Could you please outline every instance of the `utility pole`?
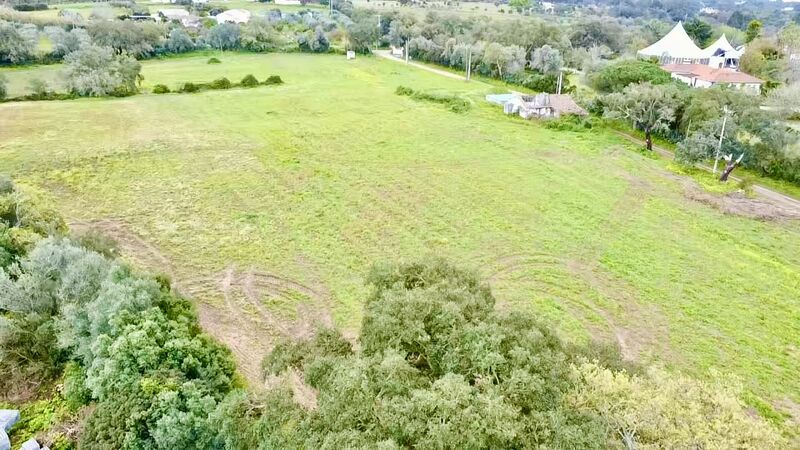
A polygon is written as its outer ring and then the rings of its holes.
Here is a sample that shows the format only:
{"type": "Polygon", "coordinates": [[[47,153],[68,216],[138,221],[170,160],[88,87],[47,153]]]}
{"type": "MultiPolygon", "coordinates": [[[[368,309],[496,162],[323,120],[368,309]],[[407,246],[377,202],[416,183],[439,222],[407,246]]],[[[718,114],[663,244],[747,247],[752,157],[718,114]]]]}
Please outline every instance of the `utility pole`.
{"type": "Polygon", "coordinates": [[[378,35],[376,39],[375,46],[376,51],[379,48],[380,44],[380,37],[381,33],[380,32],[382,27],[381,26],[381,16],[379,13],[377,16],[378,18],[377,27],[379,31],[377,34],[378,35]]]}
{"type": "Polygon", "coordinates": [[[404,56],[405,58],[405,63],[408,64],[409,62],[409,44],[407,39],[405,42],[404,56]]]}
{"type": "Polygon", "coordinates": [[[720,159],[721,148],[724,136],[726,124],[729,112],[727,105],[725,105],[723,111],[724,115],[723,120],[718,146],[715,157],[715,160],[713,168],[713,173],[715,176],[717,172],[719,157],[720,159]]]}
{"type": "Polygon", "coordinates": [[[471,75],[471,44],[468,48],[467,53],[467,58],[466,77],[466,81],[470,81],[471,75]]]}
{"type": "Polygon", "coordinates": [[[562,90],[563,72],[564,71],[560,71],[559,74],[557,84],[557,94],[560,95],[562,90]]]}

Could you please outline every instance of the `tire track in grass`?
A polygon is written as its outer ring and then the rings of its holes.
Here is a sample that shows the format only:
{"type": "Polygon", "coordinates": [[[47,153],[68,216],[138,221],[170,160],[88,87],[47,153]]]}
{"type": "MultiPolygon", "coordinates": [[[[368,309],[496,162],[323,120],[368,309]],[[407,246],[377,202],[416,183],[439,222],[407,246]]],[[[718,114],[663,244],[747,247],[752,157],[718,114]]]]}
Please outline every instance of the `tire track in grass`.
{"type": "Polygon", "coordinates": [[[208,275],[200,273],[193,276],[182,276],[187,270],[178,272],[170,259],[156,246],[132,231],[130,226],[121,219],[102,219],[86,221],[75,221],[70,224],[71,229],[78,232],[95,231],[114,240],[121,255],[133,262],[136,267],[170,275],[173,290],[192,299],[197,308],[201,327],[232,350],[240,370],[254,387],[263,383],[260,367],[261,359],[268,353],[278,338],[296,339],[311,336],[318,325],[329,327],[334,326],[328,294],[320,289],[310,287],[287,277],[250,268],[239,272],[234,264],[229,265],[221,272],[208,275]],[[266,302],[282,307],[294,307],[294,314],[282,314],[269,308],[266,302]]]}

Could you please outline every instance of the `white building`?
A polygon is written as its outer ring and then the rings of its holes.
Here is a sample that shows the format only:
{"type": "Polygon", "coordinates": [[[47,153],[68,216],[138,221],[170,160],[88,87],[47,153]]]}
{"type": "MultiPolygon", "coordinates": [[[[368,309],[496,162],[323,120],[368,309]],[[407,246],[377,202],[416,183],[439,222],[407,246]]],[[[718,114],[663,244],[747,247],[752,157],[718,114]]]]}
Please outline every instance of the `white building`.
{"type": "Polygon", "coordinates": [[[179,22],[183,19],[189,18],[191,15],[188,10],[183,9],[176,8],[172,9],[164,9],[158,10],[158,16],[162,18],[162,20],[169,21],[179,21],[179,22]]]}
{"type": "Polygon", "coordinates": [[[297,6],[301,5],[301,4],[300,0],[274,0],[275,5],[286,5],[297,6]]]}
{"type": "Polygon", "coordinates": [[[215,18],[219,24],[224,23],[231,23],[240,24],[249,22],[251,15],[250,11],[245,10],[241,9],[232,9],[219,13],[215,18]]]}
{"type": "Polygon", "coordinates": [[[671,73],[671,77],[697,88],[708,88],[719,85],[730,87],[734,89],[738,89],[753,94],[759,94],[763,81],[748,74],[728,68],[716,68],[701,64],[668,64],[661,67],[666,71],[671,73]]]}
{"type": "Polygon", "coordinates": [[[679,80],[693,87],[706,88],[718,85],[724,85],[754,93],[759,93],[763,81],[755,77],[738,71],[739,61],[745,50],[744,46],[736,48],[729,42],[724,34],[713,43],[704,49],[700,49],[688,35],[680,21],[671,31],[657,42],[638,52],[639,56],[650,58],[654,57],[658,59],[663,69],[671,73],[672,78],[679,80]]]}

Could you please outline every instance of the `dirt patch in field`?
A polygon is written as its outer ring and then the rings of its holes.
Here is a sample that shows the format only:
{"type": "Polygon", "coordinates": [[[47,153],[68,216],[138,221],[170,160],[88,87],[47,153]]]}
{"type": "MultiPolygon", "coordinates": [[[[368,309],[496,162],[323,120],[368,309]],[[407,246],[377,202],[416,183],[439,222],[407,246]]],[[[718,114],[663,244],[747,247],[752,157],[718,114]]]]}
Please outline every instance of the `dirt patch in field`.
{"type": "Polygon", "coordinates": [[[774,406],[780,411],[790,415],[789,421],[796,426],[800,426],[800,404],[788,398],[785,398],[775,402],[774,406]]]}
{"type": "Polygon", "coordinates": [[[742,193],[735,192],[724,195],[712,194],[693,183],[684,183],[684,194],[686,198],[713,207],[726,214],[747,217],[762,220],[775,220],[800,219],[800,209],[792,208],[775,203],[767,199],[757,198],[749,198],[742,193]]]}
{"type": "Polygon", "coordinates": [[[205,274],[188,269],[178,272],[170,259],[155,246],[134,232],[124,221],[117,219],[94,220],[69,223],[72,230],[79,232],[93,230],[115,240],[120,254],[141,268],[169,275],[172,280],[172,288],[179,293],[193,299],[198,309],[200,323],[204,330],[231,349],[241,373],[255,386],[260,386],[263,380],[260,371],[260,361],[271,349],[278,338],[298,339],[310,336],[317,326],[334,327],[328,293],[317,286],[312,287],[282,276],[250,268],[240,270],[233,264],[218,273],[205,274]],[[187,272],[193,276],[183,276],[187,272]]]}
{"type": "Polygon", "coordinates": [[[103,219],[91,221],[74,221],[69,223],[70,230],[76,233],[83,233],[89,231],[95,231],[115,241],[119,253],[139,267],[160,273],[172,275],[174,271],[171,261],[156,247],[134,232],[130,228],[124,221],[117,219],[103,219]]]}
{"type": "MultiPolygon", "coordinates": [[[[583,295],[578,302],[565,301],[563,306],[582,321],[592,338],[599,341],[618,345],[623,358],[627,360],[636,360],[646,355],[656,354],[673,356],[669,346],[669,325],[657,306],[645,304],[634,294],[635,289],[623,280],[619,280],[606,273],[595,263],[585,263],[596,259],[596,252],[602,251],[602,247],[586,249],[587,253],[581,260],[561,258],[555,255],[546,253],[514,253],[500,256],[482,265],[480,271],[491,285],[518,277],[536,277],[530,271],[552,271],[579,281],[597,295],[583,295]],[[598,295],[604,298],[604,302],[615,305],[611,311],[607,305],[600,305],[591,299],[598,295]],[[590,321],[589,316],[595,316],[601,319],[601,324],[590,321]]],[[[561,287],[557,280],[533,280],[538,283],[551,284],[556,289],[561,287]]],[[[505,309],[510,306],[498,300],[498,308],[505,309]]],[[[622,201],[618,207],[638,208],[637,204],[624,206],[622,201]]]]}
{"type": "MultiPolygon", "coordinates": [[[[579,277],[598,293],[604,297],[616,303],[622,311],[622,318],[617,318],[606,310],[592,303],[590,298],[586,299],[587,306],[594,312],[604,319],[608,327],[612,332],[624,359],[629,360],[636,360],[646,353],[654,353],[664,356],[672,353],[668,347],[669,335],[669,326],[661,311],[654,305],[642,303],[633,292],[635,288],[626,285],[624,281],[613,278],[605,273],[595,264],[587,264],[580,261],[571,260],[566,263],[571,273],[579,277]]],[[[602,341],[602,333],[598,336],[602,341]]]]}
{"type": "Polygon", "coordinates": [[[199,299],[223,299],[222,305],[218,306],[203,302],[199,303],[201,323],[204,329],[231,348],[243,373],[254,383],[261,383],[260,361],[271,349],[277,339],[282,338],[300,339],[310,336],[317,326],[334,327],[327,297],[307,286],[287,278],[251,269],[238,270],[233,264],[219,274],[180,281],[177,290],[188,297],[199,299]]]}

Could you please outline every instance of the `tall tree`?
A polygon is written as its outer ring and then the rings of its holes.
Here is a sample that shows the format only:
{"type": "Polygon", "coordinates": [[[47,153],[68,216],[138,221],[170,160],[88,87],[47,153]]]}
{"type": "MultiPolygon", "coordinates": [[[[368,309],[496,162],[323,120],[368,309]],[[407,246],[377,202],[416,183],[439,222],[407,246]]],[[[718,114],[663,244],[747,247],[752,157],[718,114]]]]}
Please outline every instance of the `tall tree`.
{"type": "Polygon", "coordinates": [[[667,131],[675,121],[675,112],[679,103],[677,86],[671,85],[653,85],[649,83],[641,83],[626,87],[623,92],[606,95],[604,102],[606,106],[604,113],[605,117],[628,120],[638,129],[644,131],[647,149],[652,151],[652,133],[660,131],[667,131]]]}
{"type": "Polygon", "coordinates": [[[750,42],[757,38],[761,35],[763,27],[762,22],[758,20],[752,20],[747,24],[746,35],[746,42],[750,42]]]}
{"type": "Polygon", "coordinates": [[[741,30],[745,30],[748,24],[753,18],[752,14],[742,12],[738,10],[731,15],[727,22],[727,25],[741,30]]]}
{"type": "Polygon", "coordinates": [[[38,41],[38,34],[37,29],[34,25],[24,26],[0,20],[0,63],[7,63],[16,64],[23,63],[32,59],[34,55],[38,41]]]}
{"type": "Polygon", "coordinates": [[[692,37],[696,44],[701,47],[705,47],[713,34],[713,30],[710,24],[699,19],[700,18],[696,18],[684,24],[685,30],[690,37],[692,37]]]}
{"type": "Polygon", "coordinates": [[[559,72],[563,65],[563,59],[559,50],[555,49],[548,45],[544,45],[543,47],[535,49],[532,54],[531,61],[531,68],[545,74],[551,74],[559,72]]]}

